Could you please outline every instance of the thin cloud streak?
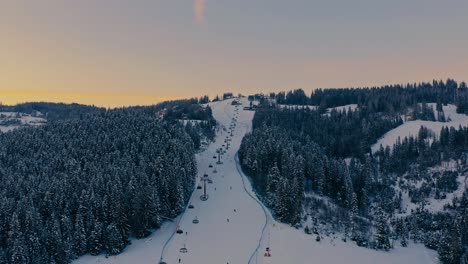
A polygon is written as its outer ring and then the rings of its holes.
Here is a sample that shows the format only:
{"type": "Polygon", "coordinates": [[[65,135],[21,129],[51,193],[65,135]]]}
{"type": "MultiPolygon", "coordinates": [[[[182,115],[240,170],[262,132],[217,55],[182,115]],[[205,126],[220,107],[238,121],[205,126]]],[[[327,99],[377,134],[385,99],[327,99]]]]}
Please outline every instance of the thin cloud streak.
{"type": "Polygon", "coordinates": [[[196,22],[200,25],[203,25],[205,22],[205,0],[194,0],[194,10],[196,22]]]}

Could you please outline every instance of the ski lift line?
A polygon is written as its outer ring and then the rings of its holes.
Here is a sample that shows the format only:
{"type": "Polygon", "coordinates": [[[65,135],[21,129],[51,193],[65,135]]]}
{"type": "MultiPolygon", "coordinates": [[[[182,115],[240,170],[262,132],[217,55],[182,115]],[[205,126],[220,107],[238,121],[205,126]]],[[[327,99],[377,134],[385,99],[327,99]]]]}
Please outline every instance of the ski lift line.
{"type": "Polygon", "coordinates": [[[245,185],[244,175],[240,167],[239,166],[239,162],[238,153],[237,151],[235,156],[236,162],[236,168],[242,180],[244,191],[258,204],[259,204],[265,216],[265,221],[264,225],[262,229],[261,235],[259,239],[257,247],[255,249],[249,259],[248,264],[252,263],[254,256],[256,257],[255,262],[256,263],[258,263],[258,252],[261,246],[261,243],[264,239],[266,229],[268,225],[270,219],[267,210],[263,204],[247,190],[246,183],[245,185]]]}
{"type": "MultiPolygon", "coordinates": [[[[183,210],[180,215],[180,217],[176,225],[175,224],[175,228],[171,235],[164,244],[164,245],[161,251],[160,258],[160,262],[163,262],[163,258],[167,247],[172,240],[175,235],[176,234],[178,229],[179,229],[180,223],[187,210],[189,205],[192,204],[191,202],[195,193],[196,193],[196,187],[192,192],[188,202],[187,203],[187,204],[183,210]]],[[[199,185],[197,181],[195,185],[199,185]]]]}
{"type": "MultiPolygon", "coordinates": [[[[240,174],[243,184],[244,189],[249,196],[260,205],[266,217],[265,224],[262,230],[262,234],[260,238],[259,243],[256,249],[253,253],[249,260],[249,264],[253,258],[253,256],[257,253],[264,235],[264,233],[268,223],[268,219],[266,210],[261,202],[259,201],[247,191],[244,180],[243,175],[239,169],[238,164],[238,162],[236,162],[236,167],[238,171],[240,174]]],[[[167,247],[172,240],[175,235],[177,231],[181,221],[184,215],[187,210],[188,206],[192,200],[194,193],[195,195],[195,190],[194,190],[191,195],[189,200],[186,206],[182,212],[177,224],[173,232],[169,238],[168,238],[163,247],[161,251],[160,259],[160,263],[164,263],[163,258],[167,247]]],[[[231,118],[232,117],[226,110],[227,105],[226,107],[225,105],[224,110],[224,111],[227,116],[231,118]]],[[[238,153],[236,153],[236,158],[238,161],[238,153]]],[[[238,122],[241,124],[245,125],[247,125],[242,122],[238,122]]]]}

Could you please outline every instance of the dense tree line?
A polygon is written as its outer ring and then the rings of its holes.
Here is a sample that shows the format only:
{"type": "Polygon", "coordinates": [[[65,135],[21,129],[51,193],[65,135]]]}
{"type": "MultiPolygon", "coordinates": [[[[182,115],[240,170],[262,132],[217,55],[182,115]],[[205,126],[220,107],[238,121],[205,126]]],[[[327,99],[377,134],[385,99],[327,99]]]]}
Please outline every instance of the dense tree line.
{"type": "Polygon", "coordinates": [[[401,112],[419,103],[426,102],[438,102],[444,104],[452,103],[457,105],[457,111],[460,113],[468,113],[468,91],[465,81],[458,84],[455,80],[449,79],[446,81],[437,81],[435,80],[431,83],[418,83],[402,85],[389,85],[378,87],[346,88],[318,89],[314,90],[310,96],[307,96],[303,90],[299,89],[287,92],[281,92],[276,94],[272,94],[279,104],[303,105],[307,104],[319,106],[319,110],[323,112],[328,108],[351,104],[357,104],[362,109],[367,109],[371,112],[384,112],[388,113],[401,112]]]}
{"type": "Polygon", "coordinates": [[[375,176],[376,167],[368,157],[363,164],[353,158],[349,166],[341,159],[337,159],[326,155],[324,150],[308,137],[301,133],[276,127],[265,127],[255,130],[244,138],[239,153],[240,160],[244,170],[251,176],[256,190],[263,197],[265,202],[269,205],[278,219],[288,223],[295,224],[300,220],[304,198],[304,193],[312,192],[332,198],[340,206],[364,215],[367,215],[371,195],[378,190],[377,185],[379,184],[375,176]]]}
{"type": "Polygon", "coordinates": [[[416,166],[420,170],[441,164],[442,161],[457,160],[465,162],[466,155],[468,148],[468,127],[460,127],[458,129],[451,127],[443,127],[440,132],[440,136],[436,138],[430,135],[427,128],[421,127],[417,137],[406,137],[402,140],[398,139],[391,149],[388,145],[385,149],[381,146],[379,151],[375,152],[378,157],[381,170],[385,173],[394,173],[403,174],[416,166]]]}
{"type": "Polygon", "coordinates": [[[394,114],[394,115],[370,112],[365,110],[358,109],[354,110],[349,109],[345,111],[333,111],[329,114],[322,114],[318,111],[306,109],[300,111],[284,109],[280,111],[273,108],[258,110],[254,116],[253,125],[254,129],[258,128],[265,124],[268,126],[280,126],[307,135],[310,139],[323,147],[329,155],[340,157],[347,157],[351,156],[362,157],[370,151],[370,147],[384,134],[394,128],[402,124],[401,116],[394,114]]]}
{"type": "Polygon", "coordinates": [[[72,104],[57,103],[39,102],[31,102],[27,103],[24,103],[12,106],[6,106],[0,105],[0,112],[17,112],[29,114],[34,115],[38,112],[42,113],[46,119],[50,121],[57,120],[69,119],[78,118],[82,117],[88,114],[104,112],[106,109],[97,107],[94,106],[82,105],[74,103],[72,104]]]}
{"type": "Polygon", "coordinates": [[[38,128],[27,128],[7,133],[0,133],[0,263],[67,263],[71,260],[86,253],[97,254],[104,252],[117,255],[129,242],[129,236],[142,237],[147,236],[151,230],[159,227],[163,218],[172,218],[179,214],[186,203],[193,188],[196,171],[194,141],[179,122],[158,120],[150,106],[101,111],[66,120],[56,120],[38,128]]]}
{"type": "Polygon", "coordinates": [[[165,119],[180,119],[201,120],[212,120],[212,112],[210,106],[202,107],[198,104],[197,104],[190,100],[181,100],[177,101],[171,101],[156,105],[156,110],[162,109],[166,109],[165,119]]]}

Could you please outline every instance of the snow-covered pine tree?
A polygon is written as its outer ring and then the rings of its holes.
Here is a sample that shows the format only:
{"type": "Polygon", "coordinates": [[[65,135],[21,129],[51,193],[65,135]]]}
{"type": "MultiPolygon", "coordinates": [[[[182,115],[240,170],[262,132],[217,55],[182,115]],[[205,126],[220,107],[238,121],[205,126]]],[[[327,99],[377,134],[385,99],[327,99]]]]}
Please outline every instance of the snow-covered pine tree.
{"type": "Polygon", "coordinates": [[[21,226],[20,225],[17,213],[15,211],[11,218],[10,222],[10,226],[8,234],[8,242],[7,251],[9,256],[8,258],[10,263],[27,264],[29,260],[28,259],[27,251],[25,247],[25,242],[21,226]]]}
{"type": "Polygon", "coordinates": [[[277,192],[279,184],[281,177],[280,172],[278,168],[277,163],[274,163],[273,167],[271,167],[268,174],[267,179],[266,195],[269,202],[271,204],[275,203],[276,192],[277,192]]]}
{"type": "Polygon", "coordinates": [[[82,214],[79,212],[76,217],[75,223],[74,234],[73,239],[74,237],[74,251],[76,256],[79,256],[85,253],[87,248],[87,238],[83,220],[82,214]]]}
{"type": "Polygon", "coordinates": [[[107,226],[106,231],[106,236],[105,243],[105,247],[108,255],[115,255],[121,252],[124,246],[124,242],[122,237],[119,231],[114,224],[111,224],[107,226]]]}
{"type": "Polygon", "coordinates": [[[390,237],[389,232],[387,220],[386,216],[381,207],[380,206],[377,210],[376,215],[376,232],[375,236],[376,246],[379,249],[388,250],[392,247],[391,246],[389,238],[390,237]]]}
{"type": "Polygon", "coordinates": [[[102,235],[103,233],[103,224],[98,221],[94,223],[94,227],[92,230],[88,239],[88,252],[89,252],[93,255],[97,255],[102,251],[103,247],[102,235]]]}

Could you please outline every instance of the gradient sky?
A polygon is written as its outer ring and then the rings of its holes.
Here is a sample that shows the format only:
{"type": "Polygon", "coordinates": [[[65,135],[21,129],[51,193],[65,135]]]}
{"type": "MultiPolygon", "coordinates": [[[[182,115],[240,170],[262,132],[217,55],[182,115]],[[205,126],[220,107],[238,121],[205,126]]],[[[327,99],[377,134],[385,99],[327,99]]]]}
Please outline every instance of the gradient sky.
{"type": "Polygon", "coordinates": [[[112,106],[153,103],[161,100],[219,94],[225,91],[241,92],[276,91],[302,88],[309,92],[316,87],[349,87],[425,81],[450,78],[468,81],[468,0],[194,0],[0,0],[0,102],[7,104],[28,101],[60,101],[112,106]]]}

